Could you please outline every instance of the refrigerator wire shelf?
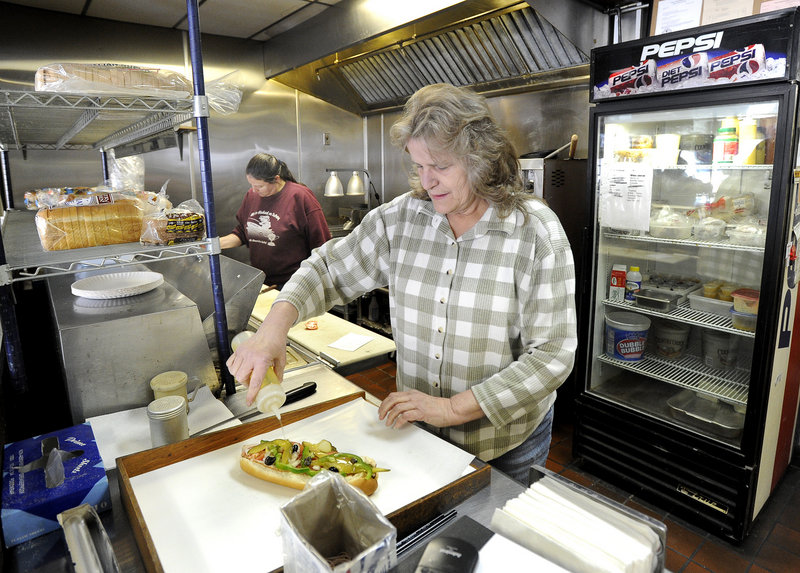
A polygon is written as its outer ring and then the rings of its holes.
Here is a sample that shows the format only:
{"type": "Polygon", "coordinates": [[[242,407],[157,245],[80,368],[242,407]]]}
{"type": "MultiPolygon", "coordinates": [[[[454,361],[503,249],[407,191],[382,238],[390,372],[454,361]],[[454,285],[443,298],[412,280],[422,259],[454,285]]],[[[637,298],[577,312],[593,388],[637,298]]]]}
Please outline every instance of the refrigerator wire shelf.
{"type": "Polygon", "coordinates": [[[677,360],[667,360],[656,357],[649,353],[645,353],[645,357],[639,361],[625,361],[617,359],[605,354],[598,356],[599,361],[647,376],[665,382],[681,387],[704,393],[721,399],[731,404],[746,405],[749,386],[750,370],[742,369],[721,370],[707,366],[696,356],[688,354],[677,360]]]}
{"type": "Polygon", "coordinates": [[[764,253],[765,249],[764,246],[743,245],[735,243],[728,239],[716,241],[710,241],[698,240],[690,238],[686,239],[672,239],[655,237],[648,235],[644,235],[626,234],[608,230],[604,230],[604,237],[611,239],[619,239],[631,241],[648,242],[653,243],[682,245],[698,247],[703,247],[760,253],[764,253]]]}
{"type": "Polygon", "coordinates": [[[703,327],[712,327],[714,330],[749,338],[755,338],[755,332],[734,328],[730,317],[692,309],[688,301],[680,303],[677,308],[669,312],[663,312],[639,306],[632,302],[615,301],[607,299],[602,302],[607,306],[614,307],[649,315],[703,327]]]}

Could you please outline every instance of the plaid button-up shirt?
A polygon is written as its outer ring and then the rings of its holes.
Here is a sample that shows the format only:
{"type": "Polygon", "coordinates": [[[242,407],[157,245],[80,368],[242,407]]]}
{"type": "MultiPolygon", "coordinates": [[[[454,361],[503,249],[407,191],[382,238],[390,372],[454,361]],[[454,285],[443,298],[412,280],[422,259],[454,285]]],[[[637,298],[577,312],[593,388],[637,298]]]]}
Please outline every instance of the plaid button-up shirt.
{"type": "Polygon", "coordinates": [[[388,284],[392,330],[397,348],[397,390],[415,389],[442,398],[471,389],[486,416],[466,424],[431,430],[484,460],[489,461],[522,443],[536,428],[555,401],[555,391],[572,370],[577,343],[574,266],[569,243],[556,215],[539,200],[530,199],[528,222],[519,211],[502,220],[491,205],[477,224],[457,239],[444,216],[435,211],[431,202],[416,199],[406,194],[371,211],[348,237],[331,240],[312,253],[276,299],[290,302],[299,310],[299,322],[388,284]]]}

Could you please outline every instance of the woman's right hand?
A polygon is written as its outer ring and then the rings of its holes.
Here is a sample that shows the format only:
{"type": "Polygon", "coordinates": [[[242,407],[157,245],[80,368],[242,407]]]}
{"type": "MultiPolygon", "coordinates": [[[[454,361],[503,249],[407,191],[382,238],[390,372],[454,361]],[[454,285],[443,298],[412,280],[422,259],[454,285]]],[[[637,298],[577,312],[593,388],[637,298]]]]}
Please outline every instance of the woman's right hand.
{"type": "Polygon", "coordinates": [[[286,362],[286,343],[288,330],[297,318],[297,311],[291,303],[280,302],[275,304],[256,333],[251,337],[239,344],[236,350],[226,362],[229,371],[236,380],[248,386],[246,402],[249,407],[254,401],[269,367],[272,366],[278,379],[282,382],[284,369],[286,362]]]}

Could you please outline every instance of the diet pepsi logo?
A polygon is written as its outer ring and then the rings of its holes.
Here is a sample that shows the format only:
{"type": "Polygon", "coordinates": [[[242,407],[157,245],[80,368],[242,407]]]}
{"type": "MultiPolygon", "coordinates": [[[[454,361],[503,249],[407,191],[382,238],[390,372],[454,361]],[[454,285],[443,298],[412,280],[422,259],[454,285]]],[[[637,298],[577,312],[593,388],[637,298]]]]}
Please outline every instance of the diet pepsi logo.
{"type": "Polygon", "coordinates": [[[702,56],[699,54],[692,54],[685,57],[681,60],[681,66],[685,68],[692,68],[702,63],[702,56]]]}

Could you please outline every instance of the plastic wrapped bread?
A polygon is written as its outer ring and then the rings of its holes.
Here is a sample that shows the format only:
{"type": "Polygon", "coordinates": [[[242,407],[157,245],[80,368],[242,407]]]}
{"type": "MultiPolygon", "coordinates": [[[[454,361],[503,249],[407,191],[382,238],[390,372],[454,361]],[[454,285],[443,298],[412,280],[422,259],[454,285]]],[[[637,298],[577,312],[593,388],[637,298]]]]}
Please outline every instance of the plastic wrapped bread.
{"type": "Polygon", "coordinates": [[[190,199],[179,204],[176,208],[163,210],[146,214],[142,221],[141,234],[140,240],[143,245],[170,245],[201,240],[205,238],[205,220],[202,207],[196,200],[190,199]]]}
{"type": "Polygon", "coordinates": [[[142,201],[136,198],[121,198],[114,201],[111,193],[94,196],[85,204],[66,204],[56,207],[39,209],[35,217],[36,227],[43,249],[48,251],[61,250],[134,242],[139,240],[144,209],[142,201]]]}
{"type": "MultiPolygon", "coordinates": [[[[165,99],[188,98],[193,92],[193,85],[191,79],[178,72],[164,69],[122,64],[104,63],[53,63],[39,68],[35,73],[34,84],[35,91],[76,93],[83,94],[100,94],[161,97],[165,99]]],[[[242,99],[243,91],[236,81],[239,72],[234,71],[212,81],[206,83],[206,93],[210,107],[216,112],[225,115],[237,112],[242,99]]]]}
{"type": "Polygon", "coordinates": [[[116,64],[54,63],[39,68],[35,75],[35,91],[86,93],[106,93],[140,95],[151,95],[159,97],[188,97],[191,92],[191,82],[183,75],[173,71],[156,68],[144,68],[136,66],[116,64]]]}

